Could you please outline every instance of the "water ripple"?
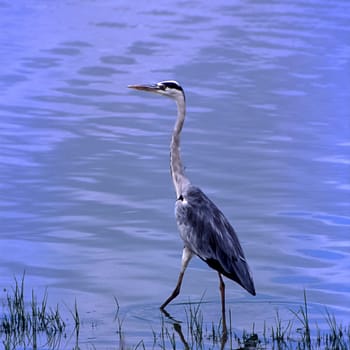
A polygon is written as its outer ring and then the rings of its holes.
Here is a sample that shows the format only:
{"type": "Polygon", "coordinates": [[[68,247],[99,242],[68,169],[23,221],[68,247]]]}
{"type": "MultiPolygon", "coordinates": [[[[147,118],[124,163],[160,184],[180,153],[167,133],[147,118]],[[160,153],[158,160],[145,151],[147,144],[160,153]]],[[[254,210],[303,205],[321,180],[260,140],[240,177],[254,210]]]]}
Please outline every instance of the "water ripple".
{"type": "Polygon", "coordinates": [[[345,226],[350,226],[350,217],[337,215],[333,215],[324,213],[304,212],[299,212],[295,211],[297,212],[281,212],[277,214],[279,215],[293,217],[299,217],[305,219],[314,220],[319,221],[326,224],[326,225],[345,226]]]}
{"type": "MultiPolygon", "coordinates": [[[[185,86],[189,113],[182,135],[183,158],[189,177],[204,189],[232,221],[240,237],[253,271],[258,294],[255,304],[244,291],[229,284],[232,289],[231,300],[241,300],[242,316],[236,319],[238,328],[258,314],[265,318],[273,300],[290,305],[302,299],[302,290],[306,289],[312,302],[349,312],[349,189],[349,66],[350,2],[338,0],[331,3],[316,1],[275,2],[267,1],[229,3],[225,0],[201,2],[139,2],[135,5],[111,1],[73,2],[27,2],[24,7],[15,1],[0,5],[2,11],[0,47],[0,82],[2,97],[0,103],[0,250],[2,284],[25,270],[34,287],[47,286],[55,303],[76,298],[84,315],[94,310],[99,321],[110,314],[111,296],[116,295],[124,308],[145,310],[143,319],[154,320],[155,308],[144,305],[158,305],[172,288],[180,265],[182,244],[178,236],[174,215],[174,194],[169,173],[169,141],[176,113],[173,101],[129,91],[127,84],[153,82],[163,79],[177,79],[185,86]]],[[[206,290],[206,300],[213,300],[211,314],[217,316],[217,276],[198,259],[192,259],[180,302],[199,297],[206,290]]],[[[126,332],[133,337],[139,330],[133,317],[126,332]]],[[[115,335],[115,329],[105,328],[106,332],[115,335]]],[[[106,343],[114,345],[116,340],[107,338],[106,343]]]]}

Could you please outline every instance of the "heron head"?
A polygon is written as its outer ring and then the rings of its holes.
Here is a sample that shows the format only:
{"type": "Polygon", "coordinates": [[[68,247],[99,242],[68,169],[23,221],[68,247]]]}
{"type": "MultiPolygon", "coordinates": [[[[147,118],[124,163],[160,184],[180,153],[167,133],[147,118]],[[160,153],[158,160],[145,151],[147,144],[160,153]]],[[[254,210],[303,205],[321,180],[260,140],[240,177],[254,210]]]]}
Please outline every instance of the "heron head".
{"type": "Polygon", "coordinates": [[[184,98],[185,97],[184,92],[180,84],[177,82],[173,80],[169,80],[167,81],[162,81],[155,84],[147,85],[129,85],[128,88],[156,93],[162,95],[169,97],[176,100],[180,98],[184,98]]]}

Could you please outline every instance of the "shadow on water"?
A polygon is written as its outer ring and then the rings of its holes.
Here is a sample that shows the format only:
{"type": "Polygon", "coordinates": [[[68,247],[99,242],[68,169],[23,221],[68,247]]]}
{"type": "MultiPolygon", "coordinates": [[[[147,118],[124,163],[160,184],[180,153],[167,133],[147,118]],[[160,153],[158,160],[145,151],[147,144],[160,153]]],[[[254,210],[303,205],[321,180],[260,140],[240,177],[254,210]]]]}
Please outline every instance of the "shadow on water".
{"type": "MultiPolygon", "coordinates": [[[[174,330],[178,336],[182,344],[186,350],[192,349],[194,344],[200,346],[200,348],[204,347],[204,340],[205,342],[203,331],[203,319],[202,314],[200,308],[201,303],[189,303],[189,308],[186,314],[186,334],[191,336],[187,339],[184,335],[181,325],[182,322],[177,320],[170,315],[165,309],[160,309],[164,316],[172,325],[174,330]]],[[[227,332],[223,332],[219,327],[214,333],[214,325],[213,328],[213,332],[212,336],[213,344],[220,343],[220,349],[224,349],[228,339],[227,332]]],[[[169,332],[167,330],[166,334],[169,336],[169,332]]]]}

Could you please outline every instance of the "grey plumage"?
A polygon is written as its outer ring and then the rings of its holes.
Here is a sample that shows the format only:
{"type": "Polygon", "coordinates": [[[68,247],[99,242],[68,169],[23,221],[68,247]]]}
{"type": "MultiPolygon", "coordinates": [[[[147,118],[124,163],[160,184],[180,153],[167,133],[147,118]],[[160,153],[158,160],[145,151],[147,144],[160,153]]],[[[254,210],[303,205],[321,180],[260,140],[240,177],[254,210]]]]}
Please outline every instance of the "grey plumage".
{"type": "Polygon", "coordinates": [[[239,284],[254,296],[255,290],[251,273],[241,246],[234,230],[224,215],[210,199],[197,187],[190,185],[183,193],[181,198],[176,201],[176,218],[181,237],[188,248],[211,267],[239,284]]]}
{"type": "Polygon", "coordinates": [[[157,93],[175,99],[177,106],[177,115],[170,146],[170,167],[177,198],[175,208],[176,219],[180,234],[184,244],[182,259],[182,264],[176,287],[167,300],[161,306],[162,310],[179,294],[185,270],[193,255],[196,255],[218,272],[220,283],[224,333],[227,334],[225,312],[225,286],[221,275],[223,275],[238,283],[250,293],[255,296],[255,289],[252,276],[242,248],[234,230],[224,215],[210,199],[198,188],[192,185],[185,175],[180,152],[180,135],[184,123],[186,111],[185,96],[183,89],[176,81],[163,81],[153,85],[131,85],[130,88],[157,93]]]}

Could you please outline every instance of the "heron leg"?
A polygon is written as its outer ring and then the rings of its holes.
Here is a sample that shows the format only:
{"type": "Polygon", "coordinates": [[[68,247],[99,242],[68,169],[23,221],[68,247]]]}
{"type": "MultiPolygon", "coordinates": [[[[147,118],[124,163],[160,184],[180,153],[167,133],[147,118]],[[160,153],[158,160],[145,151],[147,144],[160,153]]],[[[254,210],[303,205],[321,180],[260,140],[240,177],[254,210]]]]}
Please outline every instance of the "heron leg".
{"type": "Polygon", "coordinates": [[[220,282],[220,287],[219,285],[221,296],[222,315],[222,321],[223,335],[223,339],[227,339],[227,329],[226,320],[225,301],[225,286],[221,273],[218,273],[220,282]]]}
{"type": "Polygon", "coordinates": [[[159,308],[163,309],[174,299],[179,295],[181,287],[184,274],[189,262],[192,258],[193,254],[189,248],[185,247],[184,247],[182,255],[182,261],[181,268],[177,283],[175,288],[172,293],[168,298],[159,308]]]}

